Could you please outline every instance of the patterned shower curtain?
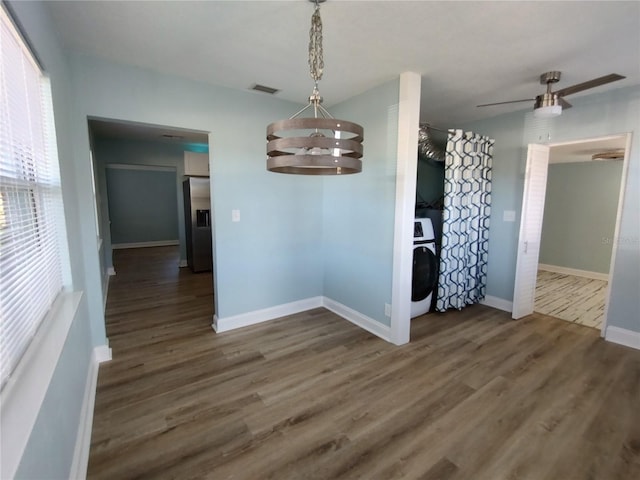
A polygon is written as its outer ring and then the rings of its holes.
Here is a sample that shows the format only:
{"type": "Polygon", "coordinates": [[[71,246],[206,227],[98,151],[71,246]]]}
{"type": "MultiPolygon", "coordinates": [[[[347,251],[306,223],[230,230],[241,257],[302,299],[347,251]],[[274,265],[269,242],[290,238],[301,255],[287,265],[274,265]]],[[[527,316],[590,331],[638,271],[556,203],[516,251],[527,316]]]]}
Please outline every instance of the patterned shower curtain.
{"type": "Polygon", "coordinates": [[[442,239],[436,310],[441,312],[451,308],[461,309],[467,305],[476,303],[485,298],[487,270],[489,224],[491,197],[491,169],[494,140],[474,133],[460,130],[449,130],[445,163],[445,179],[442,239]]]}

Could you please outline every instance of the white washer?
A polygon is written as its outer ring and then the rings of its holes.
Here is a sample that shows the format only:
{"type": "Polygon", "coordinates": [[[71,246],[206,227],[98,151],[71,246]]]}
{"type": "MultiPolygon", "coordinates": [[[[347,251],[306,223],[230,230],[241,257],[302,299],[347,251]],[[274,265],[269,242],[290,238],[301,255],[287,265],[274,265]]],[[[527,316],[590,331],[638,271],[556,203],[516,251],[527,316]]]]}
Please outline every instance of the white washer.
{"type": "Polygon", "coordinates": [[[412,292],[411,319],[429,312],[431,305],[433,292],[437,284],[438,261],[436,253],[436,248],[434,231],[432,223],[429,218],[416,218],[414,222],[414,239],[412,281],[412,292]]]}

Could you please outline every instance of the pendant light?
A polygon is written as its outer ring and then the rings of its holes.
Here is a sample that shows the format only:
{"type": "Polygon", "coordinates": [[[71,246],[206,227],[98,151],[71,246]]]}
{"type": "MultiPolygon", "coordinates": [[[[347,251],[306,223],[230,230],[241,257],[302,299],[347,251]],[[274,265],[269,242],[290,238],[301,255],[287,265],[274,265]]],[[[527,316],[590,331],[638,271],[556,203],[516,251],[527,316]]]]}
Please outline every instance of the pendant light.
{"type": "Polygon", "coordinates": [[[357,173],[362,171],[362,154],[363,128],[356,123],[335,119],[322,105],[323,100],[318,89],[318,83],[322,77],[324,67],[322,41],[322,23],[320,15],[320,4],[325,0],[310,0],[316,5],[311,20],[309,51],[309,64],[311,77],[314,81],[314,87],[306,106],[288,119],[274,122],[267,127],[267,170],[278,173],[310,175],[335,175],[357,173]],[[313,111],[313,117],[300,117],[305,111],[313,111]]]}

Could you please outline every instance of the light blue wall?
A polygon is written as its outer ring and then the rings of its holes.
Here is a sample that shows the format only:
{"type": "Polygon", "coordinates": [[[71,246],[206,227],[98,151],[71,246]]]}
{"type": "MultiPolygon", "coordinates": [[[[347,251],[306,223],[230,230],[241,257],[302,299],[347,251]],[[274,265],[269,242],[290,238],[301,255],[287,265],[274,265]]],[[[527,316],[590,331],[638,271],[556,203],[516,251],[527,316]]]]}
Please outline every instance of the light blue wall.
{"type": "Polygon", "coordinates": [[[554,164],[549,166],[539,263],[606,274],[609,272],[623,162],[619,161],[608,162],[585,162],[554,164]]]}
{"type": "Polygon", "coordinates": [[[111,239],[113,244],[153,242],[178,240],[178,221],[176,175],[175,171],[162,171],[146,169],[140,169],[106,168],[109,211],[109,216],[111,223],[111,239]]]}
{"type": "Polygon", "coordinates": [[[110,216],[108,205],[108,196],[106,186],[106,165],[111,163],[118,164],[169,167],[175,169],[177,223],[178,227],[178,239],[180,243],[180,259],[186,261],[186,254],[184,224],[184,211],[182,191],[182,182],[184,178],[184,151],[182,145],[163,142],[154,142],[124,139],[115,139],[98,137],[93,139],[93,153],[97,164],[96,175],[101,201],[100,209],[102,221],[102,229],[104,256],[106,267],[113,267],[111,242],[111,234],[109,226],[110,216]]]}
{"type": "Polygon", "coordinates": [[[363,172],[357,175],[324,177],[323,221],[324,295],[388,326],[391,320],[384,315],[384,303],[391,303],[392,271],[396,178],[399,87],[399,78],[331,108],[332,115],[358,123],[364,127],[364,143],[363,172]]]}
{"type": "MultiPolygon", "coordinates": [[[[322,295],[322,258],[318,254],[321,245],[322,185],[316,178],[274,174],[266,171],[265,140],[266,126],[273,121],[289,117],[299,106],[267,95],[222,88],[83,56],[71,57],[74,83],[74,102],[73,124],[76,128],[74,139],[76,167],[81,198],[90,198],[89,165],[87,161],[89,144],[86,132],[87,116],[172,126],[210,132],[210,151],[215,251],[216,314],[222,318],[315,296],[322,295]],[[232,209],[240,210],[242,220],[238,223],[231,223],[232,209]]],[[[82,216],[93,216],[91,204],[84,203],[79,206],[82,216]]],[[[95,275],[99,276],[97,261],[95,275]]]]}
{"type": "MultiPolygon", "coordinates": [[[[96,312],[90,312],[86,294],[82,299],[48,389],[38,417],[23,455],[16,478],[68,478],[79,424],[80,411],[93,345],[104,344],[104,325],[95,324],[96,331],[91,332],[90,317],[102,319],[102,308],[100,303],[96,312]],[[103,341],[92,342],[92,336],[103,341]]],[[[70,121],[72,97],[67,59],[61,49],[51,25],[48,13],[42,4],[33,2],[11,2],[11,7],[51,80],[67,232],[71,254],[70,260],[74,290],[85,291],[94,288],[94,298],[101,298],[101,290],[97,275],[94,282],[89,282],[87,278],[86,251],[94,256],[94,269],[98,269],[97,254],[97,243],[92,215],[84,220],[94,231],[91,239],[84,239],[80,233],[82,226],[71,140],[72,129],[70,121]]],[[[82,198],[85,203],[92,196],[82,198]]]]}
{"type": "Polygon", "coordinates": [[[637,316],[640,309],[640,213],[640,85],[570,99],[574,107],[565,111],[562,115],[553,119],[543,120],[535,119],[530,111],[517,112],[467,124],[462,127],[495,138],[493,187],[487,294],[508,300],[513,299],[513,291],[519,222],[502,222],[503,210],[515,210],[520,213],[524,178],[524,167],[526,163],[526,147],[528,143],[551,143],[590,138],[633,131],[628,174],[625,181],[626,187],[616,261],[611,276],[611,295],[608,320],[610,325],[640,332],[640,321],[637,316]]]}

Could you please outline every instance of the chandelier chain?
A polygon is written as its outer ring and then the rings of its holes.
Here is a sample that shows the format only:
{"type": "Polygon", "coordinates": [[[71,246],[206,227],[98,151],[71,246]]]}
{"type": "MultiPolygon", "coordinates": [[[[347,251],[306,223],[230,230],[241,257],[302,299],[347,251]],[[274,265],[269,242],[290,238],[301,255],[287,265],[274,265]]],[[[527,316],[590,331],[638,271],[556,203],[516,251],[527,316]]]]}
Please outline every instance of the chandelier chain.
{"type": "Polygon", "coordinates": [[[309,48],[309,63],[311,78],[315,81],[316,85],[322,77],[324,65],[323,57],[322,34],[322,21],[320,15],[320,11],[319,4],[316,2],[315,10],[312,16],[311,21],[309,48]]]}

